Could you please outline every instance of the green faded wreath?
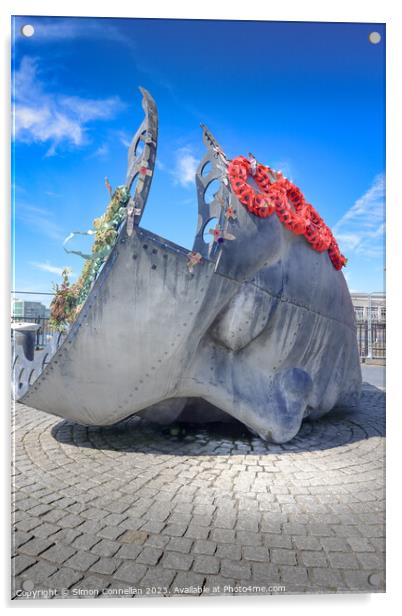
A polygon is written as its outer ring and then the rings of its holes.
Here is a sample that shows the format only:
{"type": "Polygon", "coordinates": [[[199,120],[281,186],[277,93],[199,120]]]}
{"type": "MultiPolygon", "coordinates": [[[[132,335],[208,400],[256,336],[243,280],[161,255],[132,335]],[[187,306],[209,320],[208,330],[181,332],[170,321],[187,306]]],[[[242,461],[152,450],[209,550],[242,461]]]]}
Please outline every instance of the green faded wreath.
{"type": "Polygon", "coordinates": [[[65,249],[67,253],[77,254],[86,260],[77,282],[72,285],[69,280],[68,270],[63,270],[62,274],[63,280],[60,285],[54,284],[55,294],[50,306],[50,315],[49,326],[58,331],[65,331],[74,320],[85,302],[101,268],[107,259],[116,241],[119,227],[125,218],[127,210],[127,205],[130,195],[125,185],[117,188],[113,194],[104,214],[93,221],[93,229],[86,232],[75,232],[70,235],[67,241],[77,234],[94,235],[94,240],[91,251],[91,255],[86,255],[78,251],[70,251],[65,249]]]}

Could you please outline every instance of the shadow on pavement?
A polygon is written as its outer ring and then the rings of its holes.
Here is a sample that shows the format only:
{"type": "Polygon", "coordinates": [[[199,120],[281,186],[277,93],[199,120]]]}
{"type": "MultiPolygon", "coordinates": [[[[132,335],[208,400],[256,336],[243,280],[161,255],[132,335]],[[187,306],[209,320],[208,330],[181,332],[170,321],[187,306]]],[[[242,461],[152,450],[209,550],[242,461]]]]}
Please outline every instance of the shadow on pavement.
{"type": "Polygon", "coordinates": [[[336,408],[327,415],[315,421],[305,420],[297,436],[286,444],[278,444],[266,443],[252,433],[242,424],[234,420],[229,423],[210,423],[206,424],[176,423],[169,426],[160,426],[134,416],[111,426],[84,426],[65,420],[58,423],[52,428],[52,435],[58,442],[79,447],[125,452],[160,453],[170,455],[188,456],[203,455],[276,454],[293,452],[320,451],[343,446],[373,437],[385,436],[385,395],[383,391],[364,382],[359,407],[355,409],[336,408]]]}

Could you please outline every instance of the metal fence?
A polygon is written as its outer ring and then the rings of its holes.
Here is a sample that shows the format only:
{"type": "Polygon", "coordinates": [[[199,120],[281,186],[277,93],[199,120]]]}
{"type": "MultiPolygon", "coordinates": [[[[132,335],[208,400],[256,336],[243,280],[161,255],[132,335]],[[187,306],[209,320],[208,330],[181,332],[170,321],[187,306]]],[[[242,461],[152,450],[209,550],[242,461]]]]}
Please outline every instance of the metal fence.
{"type": "Polygon", "coordinates": [[[36,347],[42,347],[46,345],[48,341],[47,336],[53,333],[49,326],[49,317],[36,317],[16,316],[12,316],[11,319],[12,323],[26,322],[39,324],[40,326],[37,332],[36,337],[36,347]]]}
{"type": "Polygon", "coordinates": [[[371,322],[370,327],[368,321],[357,321],[357,338],[360,356],[362,358],[385,359],[386,355],[386,322],[371,322]]]}

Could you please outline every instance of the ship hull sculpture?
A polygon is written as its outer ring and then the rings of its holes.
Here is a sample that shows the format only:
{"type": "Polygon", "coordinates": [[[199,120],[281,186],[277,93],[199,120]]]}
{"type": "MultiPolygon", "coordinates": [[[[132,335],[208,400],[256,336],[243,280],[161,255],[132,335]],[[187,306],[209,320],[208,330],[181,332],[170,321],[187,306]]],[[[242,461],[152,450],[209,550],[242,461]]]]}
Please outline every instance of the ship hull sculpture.
{"type": "Polygon", "coordinates": [[[119,230],[117,240],[84,305],[67,334],[50,351],[43,365],[28,362],[18,351],[14,363],[16,398],[29,406],[87,425],[109,425],[137,413],[151,420],[167,423],[184,418],[188,401],[201,400],[193,416],[207,420],[222,413],[234,417],[265,440],[282,443],[295,437],[304,418],[319,418],[337,405],[354,405],[359,397],[361,376],[353,307],[343,274],[332,265],[328,251],[314,251],[303,236],[288,231],[276,215],[264,219],[254,215],[238,201],[227,175],[228,159],[207,128],[203,126],[203,138],[207,151],[196,173],[199,213],[198,228],[192,253],[139,227],[151,181],[156,157],[157,115],[154,99],[142,89],[145,118],[130,147],[126,186],[129,191],[137,179],[136,189],[127,206],[127,217],[119,230]],[[206,188],[216,179],[219,187],[211,203],[205,203],[206,188]],[[206,225],[215,217],[217,224],[208,243],[204,241],[206,225]],[[145,143],[141,156],[135,155],[139,141],[145,143]]]}

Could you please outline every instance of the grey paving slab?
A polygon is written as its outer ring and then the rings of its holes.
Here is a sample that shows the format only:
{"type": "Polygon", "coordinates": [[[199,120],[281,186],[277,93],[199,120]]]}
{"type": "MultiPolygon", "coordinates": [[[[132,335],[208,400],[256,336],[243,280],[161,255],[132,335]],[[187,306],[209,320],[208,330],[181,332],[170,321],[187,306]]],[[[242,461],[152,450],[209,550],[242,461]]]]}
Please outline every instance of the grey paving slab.
{"type": "Polygon", "coordinates": [[[185,571],[189,570],[192,564],[194,559],[192,555],[185,554],[173,552],[167,552],[161,561],[161,567],[172,569],[178,571],[185,571]]]}
{"type": "Polygon", "coordinates": [[[204,555],[200,555],[195,558],[195,560],[193,565],[193,569],[195,572],[207,574],[214,574],[218,573],[220,568],[221,562],[217,557],[204,555]]]}

